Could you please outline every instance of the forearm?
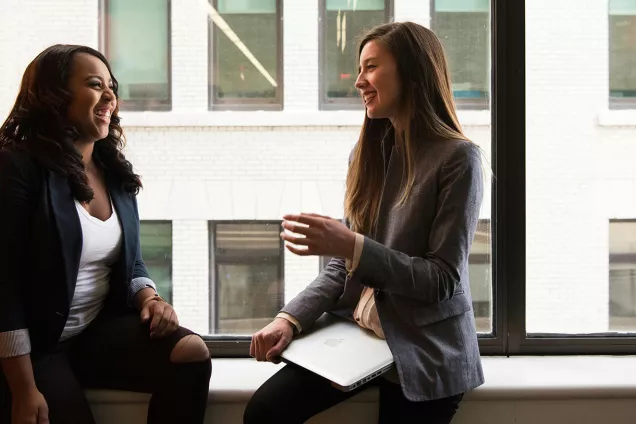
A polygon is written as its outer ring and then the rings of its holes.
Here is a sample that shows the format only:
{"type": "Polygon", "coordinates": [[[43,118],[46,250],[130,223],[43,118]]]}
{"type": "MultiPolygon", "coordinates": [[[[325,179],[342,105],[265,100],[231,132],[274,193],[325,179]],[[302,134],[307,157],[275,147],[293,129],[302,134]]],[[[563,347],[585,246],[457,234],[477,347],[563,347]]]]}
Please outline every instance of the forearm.
{"type": "Polygon", "coordinates": [[[17,393],[26,391],[36,387],[30,354],[23,355],[10,358],[0,359],[2,370],[12,393],[17,393]]]}
{"type": "Polygon", "coordinates": [[[425,257],[412,257],[401,252],[389,248],[366,237],[365,242],[359,265],[353,273],[361,280],[364,285],[414,299],[426,303],[438,303],[449,299],[454,296],[460,284],[460,271],[458,267],[450,266],[441,259],[432,255],[425,257]]]}

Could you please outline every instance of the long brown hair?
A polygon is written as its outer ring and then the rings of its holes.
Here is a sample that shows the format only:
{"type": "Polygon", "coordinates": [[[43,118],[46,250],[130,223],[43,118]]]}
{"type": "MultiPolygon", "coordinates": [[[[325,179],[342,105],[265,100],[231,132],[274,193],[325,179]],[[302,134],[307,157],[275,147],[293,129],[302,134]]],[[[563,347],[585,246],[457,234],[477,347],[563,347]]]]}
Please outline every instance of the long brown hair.
{"type": "MultiPolygon", "coordinates": [[[[16,148],[27,152],[39,163],[48,169],[67,177],[73,195],[78,201],[88,202],[93,199],[94,194],[89,185],[81,155],[75,148],[74,142],[79,136],[77,130],[69,125],[66,115],[68,107],[72,99],[72,93],[67,89],[75,54],[84,53],[97,57],[106,65],[113,81],[113,90],[117,98],[117,81],[113,75],[107,59],[99,52],[87,46],[58,44],[45,49],[26,67],[16,101],[6,120],[0,127],[0,150],[7,148],[16,148]]],[[[136,194],[141,187],[140,177],[133,172],[133,168],[122,152],[125,142],[118,114],[118,104],[111,116],[108,137],[95,143],[93,157],[97,164],[106,171],[106,175],[117,183],[128,193],[136,194]]]]}
{"type": "Polygon", "coordinates": [[[404,163],[403,188],[400,204],[404,204],[412,188],[415,178],[415,152],[419,143],[428,140],[466,139],[463,133],[457,117],[452,93],[450,73],[443,48],[437,36],[427,28],[412,22],[396,22],[377,26],[364,35],[358,48],[358,59],[366,43],[373,41],[381,43],[389,50],[395,60],[402,91],[399,97],[401,106],[393,123],[387,119],[369,119],[366,113],[358,141],[353,151],[346,181],[345,215],[353,231],[369,234],[377,223],[384,179],[384,170],[381,144],[384,137],[393,137],[404,163]]]}

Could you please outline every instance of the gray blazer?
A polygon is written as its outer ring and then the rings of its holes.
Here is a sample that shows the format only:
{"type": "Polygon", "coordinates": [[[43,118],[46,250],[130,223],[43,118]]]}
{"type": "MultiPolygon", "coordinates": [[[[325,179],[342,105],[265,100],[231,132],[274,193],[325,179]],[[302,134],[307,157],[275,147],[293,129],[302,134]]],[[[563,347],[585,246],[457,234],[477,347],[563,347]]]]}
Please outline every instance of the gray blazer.
{"type": "Polygon", "coordinates": [[[468,256],[476,228],[484,189],[480,149],[470,141],[452,140],[423,143],[417,152],[415,183],[405,205],[399,207],[402,161],[395,146],[391,154],[381,203],[378,229],[366,237],[359,265],[348,278],[343,258],[333,258],[315,280],[281,310],[298,319],[303,329],[308,328],[326,311],[345,311],[350,317],[365,286],[374,288],[378,314],[388,345],[392,352],[403,391],[407,399],[414,401],[434,400],[465,392],[483,384],[484,380],[472,307],[468,274],[468,256]]]}

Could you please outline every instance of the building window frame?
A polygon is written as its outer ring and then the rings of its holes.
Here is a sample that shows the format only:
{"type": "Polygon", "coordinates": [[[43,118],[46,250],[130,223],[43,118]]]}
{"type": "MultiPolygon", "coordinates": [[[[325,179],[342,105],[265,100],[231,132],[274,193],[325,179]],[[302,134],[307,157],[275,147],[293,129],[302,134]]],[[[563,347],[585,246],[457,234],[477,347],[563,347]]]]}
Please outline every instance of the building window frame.
{"type": "MultiPolygon", "coordinates": [[[[489,91],[487,96],[485,99],[469,98],[454,98],[455,104],[457,109],[466,110],[472,110],[476,111],[483,110],[488,110],[490,107],[490,98],[492,94],[492,87],[489,87],[489,91]]],[[[430,26],[431,30],[437,34],[437,30],[435,26],[435,21],[434,17],[436,13],[436,2],[440,0],[430,0],[430,26]]],[[[492,46],[492,39],[490,43],[492,46]]],[[[490,79],[492,81],[492,75],[490,79]]],[[[490,53],[488,56],[491,57],[490,53]]]]}
{"type": "MultiPolygon", "coordinates": [[[[208,63],[210,67],[208,71],[208,111],[255,111],[259,110],[270,111],[282,111],[284,107],[284,40],[283,33],[284,29],[283,20],[284,13],[283,0],[276,0],[276,13],[277,17],[276,21],[277,55],[276,59],[277,64],[275,96],[273,99],[263,98],[253,98],[239,99],[235,98],[223,99],[219,99],[214,88],[218,86],[217,57],[216,53],[217,51],[218,40],[215,34],[215,25],[211,18],[208,22],[208,63]]],[[[218,11],[218,0],[206,0],[210,2],[215,11],[218,11]]]]}
{"type": "MultiPolygon", "coordinates": [[[[220,292],[218,265],[223,264],[258,264],[262,263],[266,260],[274,259],[274,256],[265,255],[248,258],[244,257],[240,258],[235,257],[230,259],[224,258],[219,259],[216,254],[217,238],[217,229],[219,225],[225,225],[229,224],[236,225],[271,225],[276,227],[280,227],[280,221],[264,220],[214,220],[208,222],[209,250],[209,303],[211,310],[209,316],[209,323],[210,337],[217,340],[238,340],[245,339],[245,336],[218,336],[211,333],[214,329],[219,328],[220,292]]],[[[285,273],[284,262],[284,253],[285,251],[284,242],[279,236],[278,240],[279,246],[278,262],[278,283],[277,292],[284,295],[280,297],[279,310],[284,306],[285,273]]]]}
{"type": "MultiPolygon", "coordinates": [[[[363,111],[364,107],[361,99],[357,97],[351,98],[328,98],[327,93],[326,67],[327,45],[326,38],[327,0],[319,0],[318,4],[319,10],[318,32],[319,36],[319,65],[318,76],[319,82],[318,86],[319,92],[319,109],[324,111],[345,110],[358,110],[363,111]]],[[[394,19],[394,0],[383,0],[385,5],[384,11],[385,15],[385,22],[392,22],[394,19]]]]}
{"type": "MultiPolygon", "coordinates": [[[[167,99],[143,99],[145,100],[134,99],[122,101],[119,106],[121,111],[133,111],[137,112],[148,111],[172,111],[173,96],[172,89],[173,88],[172,75],[172,0],[166,0],[167,14],[167,59],[166,66],[168,77],[167,81],[168,89],[168,95],[167,99]]],[[[108,12],[110,8],[110,0],[99,0],[98,10],[99,16],[99,39],[98,41],[99,49],[110,62],[109,54],[112,49],[109,34],[112,32],[110,15],[108,12]]]]}
{"type": "MultiPolygon", "coordinates": [[[[636,109],[636,85],[633,89],[635,94],[632,96],[626,96],[624,97],[613,95],[610,85],[609,97],[608,100],[610,110],[632,110],[636,109]]],[[[612,54],[612,38],[613,26],[611,21],[612,11],[612,6],[611,4],[613,0],[609,0],[608,3],[608,48],[609,52],[608,63],[608,73],[611,78],[612,54]]],[[[636,8],[633,15],[635,24],[636,26],[636,8]]]]}
{"type": "MultiPolygon", "coordinates": [[[[174,244],[171,239],[170,250],[169,270],[170,278],[170,295],[162,295],[168,303],[172,303],[173,299],[174,285],[174,266],[173,262],[174,244]]],[[[141,227],[145,224],[150,224],[157,225],[168,224],[170,228],[170,235],[172,239],[174,236],[174,228],[172,220],[161,220],[149,219],[151,220],[141,219],[140,222],[140,244],[141,242],[141,227]]],[[[146,254],[145,256],[141,245],[142,257],[147,268],[153,269],[152,268],[154,261],[152,258],[148,258],[146,254]]],[[[158,283],[154,280],[155,284],[158,283]]]]}

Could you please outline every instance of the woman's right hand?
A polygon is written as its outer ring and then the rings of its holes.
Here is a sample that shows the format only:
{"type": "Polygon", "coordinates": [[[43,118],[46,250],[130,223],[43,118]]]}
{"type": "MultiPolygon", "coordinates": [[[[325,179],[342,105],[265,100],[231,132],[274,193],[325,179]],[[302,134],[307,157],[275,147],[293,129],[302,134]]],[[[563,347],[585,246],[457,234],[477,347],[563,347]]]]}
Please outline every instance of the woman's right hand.
{"type": "Polygon", "coordinates": [[[253,335],[250,347],[250,355],[259,361],[270,361],[276,363],[280,362],[279,356],[291,341],[293,337],[292,323],[284,318],[276,318],[271,323],[253,335]]]}
{"type": "Polygon", "coordinates": [[[43,395],[34,387],[26,390],[24,392],[12,393],[12,419],[11,424],[49,424],[48,412],[48,405],[43,395]]]}

